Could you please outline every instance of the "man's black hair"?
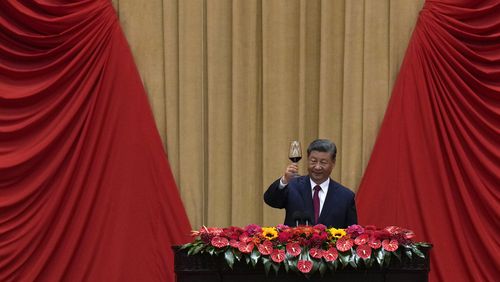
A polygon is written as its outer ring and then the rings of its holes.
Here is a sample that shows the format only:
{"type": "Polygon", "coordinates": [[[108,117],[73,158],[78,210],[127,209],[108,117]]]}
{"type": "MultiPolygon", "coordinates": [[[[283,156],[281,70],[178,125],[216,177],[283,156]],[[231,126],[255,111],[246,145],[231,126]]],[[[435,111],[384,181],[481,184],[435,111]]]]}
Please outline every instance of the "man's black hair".
{"type": "Polygon", "coordinates": [[[309,156],[312,151],[324,152],[328,152],[332,155],[332,160],[335,161],[337,152],[337,149],[335,144],[329,140],[325,139],[316,139],[310,144],[307,150],[307,155],[309,156]]]}

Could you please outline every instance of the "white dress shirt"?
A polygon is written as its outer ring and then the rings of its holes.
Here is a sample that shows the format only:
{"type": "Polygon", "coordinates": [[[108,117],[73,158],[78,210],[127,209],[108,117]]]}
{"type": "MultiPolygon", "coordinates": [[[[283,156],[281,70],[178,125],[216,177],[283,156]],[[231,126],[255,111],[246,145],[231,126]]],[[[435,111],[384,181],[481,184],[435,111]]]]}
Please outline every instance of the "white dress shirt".
{"type": "MultiPolygon", "coordinates": [[[[320,184],[321,189],[318,193],[318,195],[320,202],[320,206],[319,212],[320,216],[328,191],[330,181],[329,177],[327,180],[320,184]]],[[[310,178],[310,186],[312,198],[314,195],[314,187],[319,184],[317,184],[313,181],[310,178]]],[[[279,189],[283,189],[286,185],[283,181],[283,176],[280,180],[279,189]]]]}

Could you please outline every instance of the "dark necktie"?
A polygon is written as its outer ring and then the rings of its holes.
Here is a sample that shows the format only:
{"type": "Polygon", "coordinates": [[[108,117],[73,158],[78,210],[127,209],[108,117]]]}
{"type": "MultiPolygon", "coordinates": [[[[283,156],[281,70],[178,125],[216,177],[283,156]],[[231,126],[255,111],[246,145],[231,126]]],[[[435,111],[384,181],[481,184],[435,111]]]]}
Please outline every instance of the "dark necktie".
{"type": "Polygon", "coordinates": [[[318,223],[320,208],[319,192],[321,189],[322,188],[318,185],[317,184],[314,188],[313,200],[314,214],[315,224],[319,224],[318,223]]]}

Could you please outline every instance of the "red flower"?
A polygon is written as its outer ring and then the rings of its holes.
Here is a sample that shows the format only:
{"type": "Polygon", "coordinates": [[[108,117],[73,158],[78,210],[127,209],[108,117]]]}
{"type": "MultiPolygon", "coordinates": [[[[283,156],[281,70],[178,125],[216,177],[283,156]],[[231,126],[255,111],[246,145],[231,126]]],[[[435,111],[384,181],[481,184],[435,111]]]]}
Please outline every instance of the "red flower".
{"type": "Polygon", "coordinates": [[[366,234],[361,234],[363,235],[358,236],[354,241],[355,244],[359,246],[360,245],[366,244],[368,242],[369,238],[370,237],[366,234]]]}
{"type": "Polygon", "coordinates": [[[327,227],[325,225],[321,224],[318,224],[314,226],[314,228],[321,231],[325,231],[327,227]]]}
{"type": "Polygon", "coordinates": [[[254,224],[248,224],[244,229],[245,232],[252,236],[254,235],[262,232],[262,228],[258,225],[254,224]]]}
{"type": "Polygon", "coordinates": [[[212,245],[218,248],[222,248],[229,245],[229,242],[227,238],[217,236],[212,238],[211,243],[212,245]]]}
{"type": "Polygon", "coordinates": [[[374,232],[373,237],[377,239],[382,240],[389,238],[390,238],[391,234],[388,231],[384,230],[378,230],[374,232]]]}
{"type": "Polygon", "coordinates": [[[377,231],[371,230],[365,230],[363,234],[366,234],[370,237],[374,237],[375,236],[375,232],[377,231]]]}
{"type": "Polygon", "coordinates": [[[273,250],[273,246],[271,242],[267,240],[262,244],[259,244],[258,247],[259,252],[263,255],[270,255],[273,250]]]}
{"type": "Polygon", "coordinates": [[[296,235],[300,235],[298,236],[304,235],[305,237],[309,237],[310,235],[314,233],[314,228],[310,226],[299,226],[294,229],[296,235]]]}
{"type": "Polygon", "coordinates": [[[383,229],[388,232],[392,235],[399,233],[402,229],[402,228],[395,226],[389,226],[383,229]]]}
{"type": "Polygon", "coordinates": [[[328,237],[327,233],[320,231],[322,232],[313,234],[309,242],[312,247],[321,247],[322,244],[326,241],[327,241],[328,237]]]}
{"type": "Polygon", "coordinates": [[[302,250],[299,244],[297,243],[291,243],[287,245],[286,248],[287,253],[295,257],[296,256],[300,254],[302,250]]]}
{"type": "Polygon", "coordinates": [[[364,228],[362,226],[358,225],[352,225],[348,227],[347,226],[346,233],[350,235],[352,236],[350,237],[355,237],[360,235],[364,233],[364,228]]]}
{"type": "Polygon", "coordinates": [[[353,240],[344,236],[344,237],[341,238],[337,240],[336,245],[336,246],[339,251],[343,251],[343,252],[347,251],[353,247],[353,240]]]}
{"type": "Polygon", "coordinates": [[[278,237],[278,241],[282,243],[284,243],[288,242],[293,235],[292,233],[287,230],[281,232],[279,232],[278,237]]]}
{"type": "Polygon", "coordinates": [[[390,240],[390,241],[387,239],[382,241],[382,246],[384,250],[392,252],[397,250],[398,248],[398,241],[396,240],[390,240]]]}
{"type": "Polygon", "coordinates": [[[304,260],[299,260],[297,264],[297,268],[303,273],[309,273],[311,270],[313,265],[312,261],[304,260]]]}
{"type": "Polygon", "coordinates": [[[237,248],[243,253],[251,253],[254,247],[254,243],[251,242],[247,244],[243,243],[240,243],[239,247],[237,248]]]}
{"type": "Polygon", "coordinates": [[[370,240],[368,243],[369,246],[374,249],[377,249],[381,247],[381,241],[377,239],[375,240],[370,240]]]}
{"type": "Polygon", "coordinates": [[[337,259],[338,255],[338,253],[337,251],[333,246],[323,253],[324,260],[325,259],[327,261],[333,261],[337,259]]]}
{"type": "Polygon", "coordinates": [[[358,256],[364,259],[366,259],[370,257],[372,252],[372,250],[370,246],[365,244],[364,245],[360,245],[356,248],[356,252],[358,256]]]}
{"type": "Polygon", "coordinates": [[[247,243],[253,240],[251,239],[253,238],[249,237],[248,233],[244,232],[246,233],[244,233],[239,236],[239,240],[242,242],[247,243]]]}
{"type": "Polygon", "coordinates": [[[298,237],[300,238],[297,238],[297,241],[300,246],[309,246],[310,244],[310,240],[306,238],[302,237],[298,237]]]}
{"type": "Polygon", "coordinates": [[[223,231],[223,229],[221,228],[208,228],[204,226],[198,231],[193,232],[193,235],[197,236],[198,235],[199,235],[203,242],[207,243],[207,244],[211,242],[212,238],[219,236],[223,231]]]}
{"type": "Polygon", "coordinates": [[[229,241],[229,245],[234,248],[238,248],[240,243],[239,241],[232,239],[229,241]]]}
{"type": "Polygon", "coordinates": [[[407,239],[411,239],[415,237],[415,233],[411,230],[405,230],[403,231],[404,235],[404,238],[407,239]]]}
{"type": "Polygon", "coordinates": [[[278,263],[282,262],[285,258],[285,251],[283,250],[275,249],[272,251],[271,258],[274,262],[278,263]]]}
{"type": "Polygon", "coordinates": [[[239,236],[243,231],[241,228],[232,226],[231,227],[223,228],[223,232],[222,235],[227,238],[230,239],[238,240],[239,236]]]}
{"type": "Polygon", "coordinates": [[[309,252],[310,256],[314,258],[318,259],[322,258],[323,254],[324,251],[321,249],[315,248],[311,248],[309,252]]]}

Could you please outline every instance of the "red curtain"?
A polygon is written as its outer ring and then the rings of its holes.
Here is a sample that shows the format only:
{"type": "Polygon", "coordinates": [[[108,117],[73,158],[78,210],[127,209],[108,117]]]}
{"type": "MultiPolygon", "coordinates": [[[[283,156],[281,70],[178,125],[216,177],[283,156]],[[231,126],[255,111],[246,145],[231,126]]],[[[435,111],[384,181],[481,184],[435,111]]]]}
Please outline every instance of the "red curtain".
{"type": "Polygon", "coordinates": [[[357,196],[361,224],[400,225],[413,229],[421,240],[433,242],[431,273],[431,281],[497,281],[500,267],[500,248],[498,238],[500,211],[499,201],[500,175],[500,1],[449,0],[445,1],[427,1],[421,12],[400,71],[379,135],[357,196]]]}
{"type": "Polygon", "coordinates": [[[2,0],[0,4],[0,281],[173,281],[172,256],[170,245],[189,241],[190,226],[167,161],[140,78],[111,3],[106,0],[94,1],[24,1],[2,0]]]}

